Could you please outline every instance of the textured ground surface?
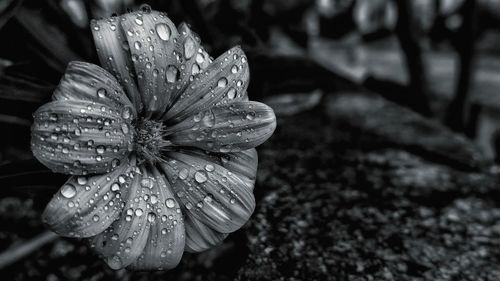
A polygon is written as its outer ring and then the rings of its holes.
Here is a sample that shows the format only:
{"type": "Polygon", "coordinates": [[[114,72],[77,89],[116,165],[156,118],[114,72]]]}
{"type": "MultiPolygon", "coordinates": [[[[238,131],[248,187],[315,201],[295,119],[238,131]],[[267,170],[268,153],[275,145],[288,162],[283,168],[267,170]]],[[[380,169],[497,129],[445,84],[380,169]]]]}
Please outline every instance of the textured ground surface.
{"type": "MultiPolygon", "coordinates": [[[[328,98],[321,108],[289,117],[279,118],[277,131],[271,140],[259,149],[260,163],[256,192],[257,206],[253,216],[245,228],[230,236],[225,243],[217,248],[198,255],[185,255],[179,267],[170,272],[149,274],[110,270],[92,254],[84,244],[74,240],[61,239],[6,269],[3,276],[12,276],[9,280],[277,280],[500,280],[500,188],[495,170],[482,161],[481,155],[465,140],[436,125],[394,105],[373,97],[347,94],[328,98]]],[[[34,202],[11,197],[0,199],[0,245],[3,250],[11,243],[18,243],[42,231],[34,202]]]]}

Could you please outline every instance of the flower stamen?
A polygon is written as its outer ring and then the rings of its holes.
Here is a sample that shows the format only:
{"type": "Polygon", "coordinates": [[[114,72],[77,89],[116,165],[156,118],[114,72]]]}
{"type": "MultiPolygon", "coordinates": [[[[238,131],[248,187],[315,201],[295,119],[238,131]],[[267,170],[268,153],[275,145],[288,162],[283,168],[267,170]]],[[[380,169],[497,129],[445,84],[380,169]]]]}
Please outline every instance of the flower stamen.
{"type": "Polygon", "coordinates": [[[137,154],[143,161],[145,160],[153,163],[162,161],[161,152],[165,150],[167,147],[172,145],[171,142],[165,139],[166,133],[165,125],[161,121],[145,119],[141,119],[137,124],[136,129],[136,137],[135,141],[137,154]]]}

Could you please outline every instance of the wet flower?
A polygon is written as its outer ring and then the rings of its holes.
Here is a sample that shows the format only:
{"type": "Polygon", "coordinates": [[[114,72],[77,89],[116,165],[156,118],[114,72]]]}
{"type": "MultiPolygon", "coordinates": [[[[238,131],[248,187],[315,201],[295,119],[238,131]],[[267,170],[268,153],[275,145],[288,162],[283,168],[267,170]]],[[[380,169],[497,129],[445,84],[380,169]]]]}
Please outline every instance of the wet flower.
{"type": "Polygon", "coordinates": [[[255,207],[253,192],[257,162],[256,146],[264,142],[274,132],[276,121],[272,109],[261,103],[249,101],[246,91],[249,80],[249,71],[246,56],[239,47],[232,48],[214,60],[204,50],[198,37],[183,23],[177,29],[165,14],[148,9],[92,22],[91,27],[102,67],[84,62],[71,62],[53,95],[53,100],[35,111],[32,129],[32,151],[40,161],[55,172],[73,175],[54,196],[43,214],[44,222],[55,232],[65,237],[88,238],[91,246],[114,269],[126,267],[141,270],[157,270],[173,268],[178,264],[184,251],[199,252],[219,243],[230,233],[240,228],[249,218],[255,207]]]}

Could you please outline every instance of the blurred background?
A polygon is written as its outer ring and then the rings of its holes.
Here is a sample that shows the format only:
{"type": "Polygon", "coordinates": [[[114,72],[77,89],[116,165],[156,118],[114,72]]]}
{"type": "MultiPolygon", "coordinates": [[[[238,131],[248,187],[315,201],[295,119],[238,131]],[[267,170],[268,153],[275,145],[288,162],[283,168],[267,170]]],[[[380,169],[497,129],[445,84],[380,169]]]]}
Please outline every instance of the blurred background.
{"type": "Polygon", "coordinates": [[[122,0],[0,0],[0,271],[4,280],[411,280],[500,280],[500,191],[499,187],[500,159],[500,0],[168,0],[146,1],[122,0]],[[256,211],[246,226],[230,236],[222,245],[198,255],[186,254],[178,267],[171,272],[145,273],[111,270],[95,256],[83,241],[56,238],[45,231],[39,216],[48,201],[67,177],[51,173],[34,159],[29,148],[32,112],[49,100],[68,63],[75,60],[99,63],[89,27],[90,20],[144,8],[144,4],[165,12],[177,24],[187,22],[200,37],[209,54],[215,57],[235,45],[241,45],[248,57],[251,74],[249,99],[262,101],[273,107],[279,120],[274,137],[258,149],[260,161],[255,193],[257,201],[256,211]]]}

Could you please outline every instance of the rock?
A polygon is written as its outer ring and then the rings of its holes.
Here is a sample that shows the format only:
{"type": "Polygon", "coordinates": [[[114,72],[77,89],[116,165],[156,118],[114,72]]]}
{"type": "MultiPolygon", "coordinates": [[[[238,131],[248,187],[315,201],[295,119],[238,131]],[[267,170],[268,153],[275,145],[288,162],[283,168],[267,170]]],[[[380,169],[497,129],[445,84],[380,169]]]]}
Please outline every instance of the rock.
{"type": "MultiPolygon", "coordinates": [[[[280,117],[275,135],[259,149],[260,163],[255,191],[257,202],[255,213],[245,227],[233,234],[220,246],[201,254],[185,254],[179,267],[169,272],[146,273],[111,270],[91,252],[85,244],[74,240],[67,240],[43,248],[31,257],[6,269],[6,274],[17,280],[307,280],[500,280],[500,206],[496,200],[500,196],[498,175],[480,167],[486,165],[474,146],[466,139],[452,133],[436,123],[372,96],[347,94],[334,97],[324,108],[328,111],[312,110],[286,117],[280,117]],[[62,246],[73,251],[60,251],[62,246]]],[[[7,218],[0,217],[0,224],[4,226],[7,218]]],[[[0,236],[8,234],[8,230],[0,230],[0,236]]]]}

